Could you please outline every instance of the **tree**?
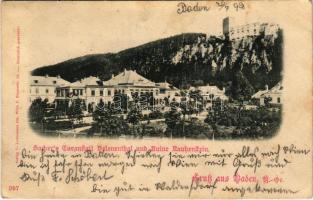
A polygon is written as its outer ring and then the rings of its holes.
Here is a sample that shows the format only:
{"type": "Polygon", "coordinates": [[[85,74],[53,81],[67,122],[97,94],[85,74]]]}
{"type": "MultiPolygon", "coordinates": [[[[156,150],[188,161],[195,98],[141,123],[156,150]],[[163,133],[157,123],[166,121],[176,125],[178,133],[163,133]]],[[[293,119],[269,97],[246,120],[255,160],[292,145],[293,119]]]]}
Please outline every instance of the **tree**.
{"type": "Polygon", "coordinates": [[[185,125],[186,115],[187,115],[191,114],[191,110],[189,106],[187,101],[182,101],[180,104],[181,112],[183,116],[183,118],[181,122],[182,124],[182,135],[185,135],[185,125]]]}
{"type": "Polygon", "coordinates": [[[76,120],[79,124],[81,122],[83,118],[83,114],[84,104],[82,100],[78,98],[79,99],[72,99],[72,103],[69,108],[67,113],[69,118],[72,123],[72,127],[74,130],[74,124],[76,120]]]}
{"type": "Polygon", "coordinates": [[[169,106],[169,98],[168,97],[164,97],[164,99],[163,99],[165,103],[165,106],[169,106]]]}
{"type": "Polygon", "coordinates": [[[46,110],[48,106],[48,99],[43,100],[40,98],[36,98],[32,103],[29,109],[29,116],[31,121],[34,122],[41,123],[42,125],[42,131],[46,130],[45,129],[45,118],[46,110]]]}
{"type": "Polygon", "coordinates": [[[133,128],[133,135],[135,132],[135,125],[137,125],[140,121],[142,118],[143,117],[141,112],[135,104],[128,113],[127,116],[127,121],[132,124],[133,128]]]}
{"type": "Polygon", "coordinates": [[[163,117],[162,111],[161,113],[159,110],[156,110],[152,111],[149,115],[149,119],[159,119],[163,117]]]}
{"type": "Polygon", "coordinates": [[[177,129],[181,119],[180,120],[181,113],[177,111],[176,107],[171,107],[171,110],[167,113],[165,115],[165,122],[167,126],[166,132],[170,132],[171,137],[173,136],[177,136],[177,129]]]}
{"type": "Polygon", "coordinates": [[[46,99],[42,101],[42,99],[40,98],[36,98],[32,103],[29,109],[29,116],[31,121],[36,122],[42,122],[44,118],[45,114],[45,110],[48,106],[48,100],[46,99]]]}
{"type": "Polygon", "coordinates": [[[213,131],[212,139],[214,140],[214,134],[217,133],[218,133],[218,125],[220,121],[224,121],[225,117],[224,117],[227,112],[224,111],[226,110],[223,110],[218,106],[215,104],[213,104],[211,108],[210,108],[207,116],[205,120],[203,121],[212,127],[213,131]]]}
{"type": "Polygon", "coordinates": [[[271,100],[272,102],[272,97],[267,96],[264,98],[264,102],[265,106],[269,107],[270,105],[271,100]]]}
{"type": "Polygon", "coordinates": [[[105,132],[110,132],[110,120],[112,116],[110,110],[107,108],[106,108],[104,103],[102,99],[100,99],[100,101],[97,105],[93,114],[93,118],[96,122],[96,124],[99,128],[100,126],[100,131],[101,137],[103,134],[103,128],[107,131],[105,132]]]}
{"type": "Polygon", "coordinates": [[[197,91],[191,91],[190,94],[190,98],[192,99],[193,103],[191,103],[192,107],[191,107],[196,114],[198,115],[199,112],[203,111],[204,104],[203,100],[203,96],[201,95],[201,91],[199,90],[195,90],[197,91]]]}
{"type": "Polygon", "coordinates": [[[241,71],[236,71],[238,72],[234,72],[233,79],[231,87],[232,97],[237,100],[243,101],[246,100],[250,100],[251,96],[254,92],[254,88],[253,87],[249,81],[244,75],[241,71]]]}
{"type": "Polygon", "coordinates": [[[113,105],[111,105],[111,108],[114,113],[122,113],[127,111],[128,107],[128,99],[127,95],[119,92],[117,94],[116,92],[113,98],[113,105]]]}

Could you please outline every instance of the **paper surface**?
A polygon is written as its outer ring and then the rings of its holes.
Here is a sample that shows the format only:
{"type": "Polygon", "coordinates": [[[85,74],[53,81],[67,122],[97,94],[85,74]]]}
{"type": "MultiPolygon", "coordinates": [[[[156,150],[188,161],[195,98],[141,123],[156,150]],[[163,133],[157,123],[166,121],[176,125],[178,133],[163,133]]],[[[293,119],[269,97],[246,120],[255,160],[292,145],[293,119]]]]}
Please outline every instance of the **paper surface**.
{"type": "Polygon", "coordinates": [[[8,198],[267,198],[312,198],[312,9],[310,1],[233,1],[142,2],[2,2],[2,196],[8,198]]]}

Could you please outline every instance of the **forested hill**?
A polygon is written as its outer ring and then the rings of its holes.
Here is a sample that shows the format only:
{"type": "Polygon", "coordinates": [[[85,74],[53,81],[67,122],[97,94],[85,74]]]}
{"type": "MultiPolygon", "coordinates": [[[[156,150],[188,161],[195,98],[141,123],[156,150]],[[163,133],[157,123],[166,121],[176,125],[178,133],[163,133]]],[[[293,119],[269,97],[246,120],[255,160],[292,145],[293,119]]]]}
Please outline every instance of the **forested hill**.
{"type": "Polygon", "coordinates": [[[47,74],[51,76],[59,75],[63,78],[71,82],[90,76],[97,76],[104,80],[110,79],[112,73],[117,74],[125,68],[135,70],[140,74],[155,82],[166,81],[173,84],[178,87],[185,88],[191,85],[203,85],[207,83],[221,87],[226,87],[226,93],[236,99],[245,97],[249,98],[251,94],[267,85],[271,87],[278,83],[282,78],[282,48],[283,42],[281,29],[275,36],[266,36],[246,37],[240,40],[234,41],[212,36],[208,37],[204,34],[198,33],[191,33],[183,34],[155,41],[116,53],[88,55],[76,58],[60,63],[54,65],[41,67],[32,71],[32,75],[43,75],[47,74]]]}

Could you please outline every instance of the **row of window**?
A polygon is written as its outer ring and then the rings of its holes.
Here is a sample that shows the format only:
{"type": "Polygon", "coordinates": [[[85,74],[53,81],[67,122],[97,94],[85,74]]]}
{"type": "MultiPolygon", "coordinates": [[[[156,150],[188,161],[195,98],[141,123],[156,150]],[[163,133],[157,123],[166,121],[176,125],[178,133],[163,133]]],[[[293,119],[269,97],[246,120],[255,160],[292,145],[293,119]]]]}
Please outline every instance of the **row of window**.
{"type": "MultiPolygon", "coordinates": [[[[255,28],[253,31],[254,34],[257,34],[257,30],[255,28]]],[[[231,35],[234,35],[235,33],[235,31],[234,31],[231,31],[231,35]]],[[[251,31],[249,29],[245,31],[248,33],[251,31]]],[[[238,30],[236,31],[237,33],[238,35],[240,32],[240,30],[238,30]]],[[[242,29],[241,32],[242,33],[246,32],[242,29]]]]}
{"type": "MultiPolygon", "coordinates": [[[[35,89],[35,94],[39,94],[40,92],[39,93],[39,89],[37,86],[35,89]]],[[[45,91],[46,94],[49,94],[50,92],[49,88],[46,88],[45,91]]],[[[30,89],[30,93],[32,93],[32,89],[30,89]]],[[[53,93],[56,93],[55,89],[54,91],[53,89],[53,93]]]]}
{"type": "MultiPolygon", "coordinates": [[[[32,81],[36,84],[40,81],[37,80],[32,81]]],[[[52,80],[53,84],[57,84],[57,81],[54,80],[53,82],[52,80]]]]}
{"type": "MultiPolygon", "coordinates": [[[[104,91],[102,90],[100,90],[99,93],[100,96],[104,96],[104,91]]],[[[95,96],[95,92],[96,94],[95,90],[91,90],[91,96],[95,96]]],[[[112,91],[108,90],[108,96],[111,96],[111,92],[112,91]]]]}
{"type": "MultiPolygon", "coordinates": [[[[57,94],[56,95],[56,96],[61,97],[68,96],[69,92],[69,90],[67,89],[60,89],[52,91],[57,94]]],[[[139,93],[141,94],[149,92],[153,92],[152,88],[151,90],[134,89],[130,89],[131,93],[139,93]]],[[[82,96],[84,92],[83,89],[73,89],[73,95],[78,96],[82,96]]],[[[125,94],[125,90],[123,89],[121,90],[114,90],[114,93],[120,93],[125,94]]],[[[96,96],[96,90],[91,90],[91,96],[96,96]]],[[[104,96],[104,90],[100,90],[99,93],[100,96],[104,96]]],[[[36,87],[35,90],[35,94],[39,94],[39,87],[36,87]]],[[[45,91],[46,94],[49,94],[50,91],[49,88],[46,88],[45,91]]],[[[110,96],[112,95],[111,89],[110,91],[109,89],[107,95],[110,96]]],[[[30,93],[32,93],[32,89],[30,89],[30,93]]],[[[156,89],[156,94],[158,94],[158,92],[156,89]]]]}
{"type": "MultiPolygon", "coordinates": [[[[132,94],[136,93],[138,94],[141,93],[139,94],[149,93],[147,92],[153,93],[153,92],[152,88],[151,90],[133,89],[130,89],[131,93],[132,94]]],[[[122,89],[118,89],[120,90],[114,90],[114,94],[119,94],[117,93],[125,94],[126,90],[122,89]]],[[[95,90],[91,90],[91,96],[96,96],[96,92],[95,90]]],[[[102,90],[100,90],[100,96],[104,96],[104,91],[102,90]]],[[[108,92],[107,96],[111,96],[112,95],[111,90],[108,90],[108,92]]],[[[156,89],[156,93],[158,96],[158,92],[156,89]]]]}

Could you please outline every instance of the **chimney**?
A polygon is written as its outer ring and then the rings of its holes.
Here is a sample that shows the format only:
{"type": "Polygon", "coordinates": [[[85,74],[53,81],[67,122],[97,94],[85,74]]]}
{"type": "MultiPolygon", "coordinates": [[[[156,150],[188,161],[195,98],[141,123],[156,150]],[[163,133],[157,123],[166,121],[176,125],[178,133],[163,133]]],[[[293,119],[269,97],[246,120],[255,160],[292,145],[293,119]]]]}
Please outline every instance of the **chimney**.
{"type": "Polygon", "coordinates": [[[124,68],[124,72],[123,75],[127,74],[126,73],[126,68],[124,68]]]}
{"type": "Polygon", "coordinates": [[[225,91],[225,87],[223,87],[223,93],[225,93],[226,89],[225,91]]]}
{"type": "Polygon", "coordinates": [[[268,85],[265,85],[265,90],[268,91],[268,85]]]}
{"type": "Polygon", "coordinates": [[[60,79],[61,78],[60,75],[57,75],[57,79],[60,79]]]}
{"type": "Polygon", "coordinates": [[[50,76],[47,74],[44,76],[47,78],[50,76]]]}
{"type": "Polygon", "coordinates": [[[114,78],[114,74],[113,75],[112,73],[111,78],[114,78]]]}

